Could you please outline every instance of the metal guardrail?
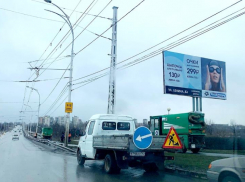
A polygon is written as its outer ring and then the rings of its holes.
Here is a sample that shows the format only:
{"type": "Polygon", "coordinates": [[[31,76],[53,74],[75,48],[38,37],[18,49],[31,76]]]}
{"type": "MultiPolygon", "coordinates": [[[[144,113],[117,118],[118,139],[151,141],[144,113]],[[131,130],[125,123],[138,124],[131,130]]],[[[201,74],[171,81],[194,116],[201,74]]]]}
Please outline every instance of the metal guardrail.
{"type": "MultiPolygon", "coordinates": [[[[24,136],[29,139],[37,142],[43,143],[48,145],[52,145],[67,151],[74,153],[76,153],[76,150],[74,150],[64,146],[64,144],[57,141],[53,141],[46,139],[39,138],[35,138],[31,135],[25,131],[23,129],[24,136]]],[[[41,137],[41,134],[38,134],[38,137],[41,137]]]]}

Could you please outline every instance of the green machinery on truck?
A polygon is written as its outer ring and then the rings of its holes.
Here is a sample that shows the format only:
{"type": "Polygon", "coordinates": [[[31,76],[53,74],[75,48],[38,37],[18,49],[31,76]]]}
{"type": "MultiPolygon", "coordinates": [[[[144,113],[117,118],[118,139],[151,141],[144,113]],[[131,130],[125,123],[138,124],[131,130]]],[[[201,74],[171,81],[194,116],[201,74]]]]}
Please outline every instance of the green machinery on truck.
{"type": "Polygon", "coordinates": [[[53,129],[49,127],[43,127],[42,130],[42,138],[47,139],[52,139],[53,129]]]}
{"type": "Polygon", "coordinates": [[[200,149],[204,147],[205,145],[205,128],[204,115],[203,113],[195,112],[190,112],[188,113],[174,114],[164,115],[154,116],[150,116],[149,127],[153,134],[154,135],[167,135],[169,131],[169,129],[173,126],[178,134],[182,139],[184,147],[183,150],[184,154],[189,148],[193,153],[198,153],[200,149]]]}

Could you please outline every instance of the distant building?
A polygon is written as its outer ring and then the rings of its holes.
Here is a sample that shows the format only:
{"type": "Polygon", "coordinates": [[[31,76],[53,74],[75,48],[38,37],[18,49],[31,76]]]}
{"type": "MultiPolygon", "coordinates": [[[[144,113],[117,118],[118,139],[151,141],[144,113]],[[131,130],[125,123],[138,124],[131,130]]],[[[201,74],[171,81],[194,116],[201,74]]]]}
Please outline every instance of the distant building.
{"type": "Polygon", "coordinates": [[[60,125],[64,125],[65,127],[65,117],[63,116],[59,116],[58,119],[58,124],[60,125]]]}
{"type": "Polygon", "coordinates": [[[45,116],[44,119],[44,125],[49,127],[50,125],[50,116],[45,116]]]}
{"type": "Polygon", "coordinates": [[[51,126],[54,125],[55,122],[53,117],[50,117],[50,124],[51,126]]]}
{"type": "Polygon", "coordinates": [[[43,125],[44,123],[44,117],[39,117],[38,123],[39,125],[43,125]]]}
{"type": "Polygon", "coordinates": [[[143,124],[144,126],[148,126],[148,120],[147,119],[143,119],[143,124]]]}
{"type": "Polygon", "coordinates": [[[58,123],[58,117],[55,117],[54,121],[55,120],[55,122],[54,122],[55,124],[58,123]]]}
{"type": "Polygon", "coordinates": [[[133,119],[133,120],[136,126],[137,122],[138,124],[137,120],[138,119],[133,119]]]}

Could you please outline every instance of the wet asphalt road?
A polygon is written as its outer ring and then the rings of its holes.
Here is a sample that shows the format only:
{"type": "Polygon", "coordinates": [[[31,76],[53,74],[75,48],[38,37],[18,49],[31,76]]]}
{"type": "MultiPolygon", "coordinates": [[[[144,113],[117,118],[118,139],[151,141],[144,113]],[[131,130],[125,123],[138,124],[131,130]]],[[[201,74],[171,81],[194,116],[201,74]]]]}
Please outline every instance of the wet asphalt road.
{"type": "Polygon", "coordinates": [[[120,174],[112,175],[106,174],[103,170],[103,161],[86,161],[84,167],[77,165],[76,157],[72,155],[62,153],[47,146],[42,146],[26,139],[23,135],[20,135],[20,140],[12,141],[12,133],[8,133],[0,137],[0,181],[3,182],[78,182],[128,182],[159,182],[185,182],[206,181],[197,179],[184,176],[180,176],[173,174],[161,172],[153,173],[147,173],[140,169],[135,169],[131,168],[126,170],[122,170],[120,174]]]}

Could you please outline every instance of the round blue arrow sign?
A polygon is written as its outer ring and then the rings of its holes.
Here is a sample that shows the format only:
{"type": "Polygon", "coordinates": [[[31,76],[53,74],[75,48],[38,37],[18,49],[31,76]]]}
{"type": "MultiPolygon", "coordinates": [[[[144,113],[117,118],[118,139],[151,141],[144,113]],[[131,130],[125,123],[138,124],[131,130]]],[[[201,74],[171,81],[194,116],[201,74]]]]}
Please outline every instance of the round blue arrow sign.
{"type": "Polygon", "coordinates": [[[136,147],[140,149],[148,149],[146,148],[150,147],[151,143],[152,143],[153,137],[151,131],[146,127],[142,126],[138,128],[137,128],[134,133],[133,137],[133,141],[136,147]]]}

